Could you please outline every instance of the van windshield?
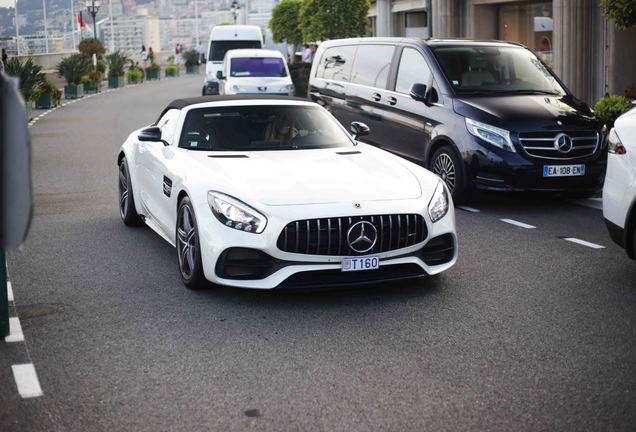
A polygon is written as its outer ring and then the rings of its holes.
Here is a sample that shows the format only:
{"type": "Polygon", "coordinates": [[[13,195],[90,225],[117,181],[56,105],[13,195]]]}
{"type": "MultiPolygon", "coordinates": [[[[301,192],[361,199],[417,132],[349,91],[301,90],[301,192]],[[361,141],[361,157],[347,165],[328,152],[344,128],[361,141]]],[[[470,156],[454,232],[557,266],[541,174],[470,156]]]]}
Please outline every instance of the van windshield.
{"type": "Polygon", "coordinates": [[[256,57],[248,58],[237,58],[231,58],[230,76],[235,77],[286,77],[287,75],[285,64],[281,58],[260,58],[256,57]]]}
{"type": "Polygon", "coordinates": [[[450,84],[458,95],[481,94],[489,95],[496,94],[540,94],[559,95],[566,94],[564,90],[539,59],[526,49],[519,47],[476,46],[469,47],[448,46],[432,48],[432,50],[450,84]]]}
{"type": "Polygon", "coordinates": [[[229,50],[238,49],[258,49],[262,48],[261,41],[257,40],[240,40],[222,41],[218,40],[216,41],[212,41],[210,45],[208,57],[209,61],[223,61],[225,55],[229,50]]]}

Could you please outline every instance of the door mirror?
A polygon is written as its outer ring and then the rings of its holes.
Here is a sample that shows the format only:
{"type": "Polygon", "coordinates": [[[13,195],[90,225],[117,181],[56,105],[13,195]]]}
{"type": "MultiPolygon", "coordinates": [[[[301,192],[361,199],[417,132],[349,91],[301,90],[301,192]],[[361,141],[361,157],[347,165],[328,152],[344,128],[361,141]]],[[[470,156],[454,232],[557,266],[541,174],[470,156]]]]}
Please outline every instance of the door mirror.
{"type": "Polygon", "coordinates": [[[218,70],[216,74],[217,79],[219,80],[223,80],[226,78],[223,76],[223,72],[220,70],[218,70]]]}
{"type": "Polygon", "coordinates": [[[148,127],[139,132],[138,137],[139,141],[150,142],[158,142],[162,141],[161,136],[161,129],[158,127],[148,127]]]}
{"type": "Polygon", "coordinates": [[[355,121],[351,123],[350,128],[351,133],[356,141],[359,137],[368,135],[370,131],[370,129],[365,123],[355,121]]]}
{"type": "Polygon", "coordinates": [[[411,98],[417,101],[424,102],[428,106],[430,106],[430,102],[428,98],[427,85],[420,83],[415,83],[410,87],[410,91],[409,91],[411,98]]]}

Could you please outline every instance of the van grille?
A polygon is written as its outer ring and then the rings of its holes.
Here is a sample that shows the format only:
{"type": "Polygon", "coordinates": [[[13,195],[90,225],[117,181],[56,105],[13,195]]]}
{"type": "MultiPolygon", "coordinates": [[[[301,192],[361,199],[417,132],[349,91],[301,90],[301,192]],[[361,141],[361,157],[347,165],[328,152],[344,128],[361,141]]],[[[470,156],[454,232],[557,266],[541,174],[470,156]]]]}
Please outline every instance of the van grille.
{"type": "Polygon", "coordinates": [[[301,220],[289,223],[283,230],[278,239],[277,245],[279,249],[285,252],[314,255],[339,256],[364,255],[391,251],[417,244],[424,241],[428,235],[426,223],[420,214],[394,214],[392,215],[379,215],[344,217],[312,219],[301,220]],[[347,235],[351,226],[361,221],[370,222],[377,230],[377,239],[373,248],[363,253],[356,252],[349,246],[347,235]]]}
{"type": "Polygon", "coordinates": [[[597,131],[591,130],[584,131],[569,131],[565,132],[557,131],[527,132],[518,134],[520,143],[526,152],[531,156],[546,159],[560,159],[564,160],[581,158],[590,156],[594,154],[599,144],[599,135],[597,131]],[[572,149],[568,152],[562,152],[557,149],[554,142],[557,137],[561,133],[565,134],[571,139],[572,145],[572,149]]]}

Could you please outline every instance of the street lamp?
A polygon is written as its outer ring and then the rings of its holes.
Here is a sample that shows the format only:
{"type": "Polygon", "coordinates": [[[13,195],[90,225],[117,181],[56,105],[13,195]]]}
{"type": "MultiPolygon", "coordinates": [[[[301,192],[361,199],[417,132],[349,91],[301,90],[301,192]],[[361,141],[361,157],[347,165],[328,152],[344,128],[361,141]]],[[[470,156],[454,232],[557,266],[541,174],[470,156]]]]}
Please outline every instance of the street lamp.
{"type": "Polygon", "coordinates": [[[97,39],[96,26],[96,16],[98,12],[101,5],[101,1],[99,0],[87,0],[86,2],[86,6],[89,13],[92,17],[93,21],[94,37],[94,39],[97,39]]]}
{"type": "Polygon", "coordinates": [[[234,24],[238,23],[237,22],[237,19],[239,14],[240,6],[237,1],[238,0],[233,0],[231,4],[231,12],[233,16],[234,24]]]}

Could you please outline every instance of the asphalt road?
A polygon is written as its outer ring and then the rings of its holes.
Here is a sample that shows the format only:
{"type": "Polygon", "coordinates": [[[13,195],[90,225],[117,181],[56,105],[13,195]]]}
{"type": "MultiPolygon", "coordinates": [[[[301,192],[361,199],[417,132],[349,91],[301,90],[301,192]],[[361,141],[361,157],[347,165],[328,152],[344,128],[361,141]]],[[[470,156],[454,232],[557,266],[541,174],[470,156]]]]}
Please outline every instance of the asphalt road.
{"type": "Polygon", "coordinates": [[[457,211],[460,257],[458,264],[442,276],[413,283],[324,293],[275,293],[216,288],[194,293],[184,288],[179,279],[174,250],[149,228],[125,228],[118,215],[115,164],[118,147],[130,131],[152,121],[170,99],[198,94],[201,77],[187,77],[127,88],[70,104],[41,118],[32,126],[35,211],[31,232],[23,249],[9,254],[8,267],[25,342],[0,343],[0,431],[128,431],[217,430],[316,431],[635,430],[636,418],[636,265],[608,238],[600,211],[555,197],[483,194],[468,204],[480,212],[457,211]],[[44,396],[23,400],[18,393],[10,365],[33,362],[44,396]],[[606,247],[600,250],[562,239],[569,236],[606,247]],[[499,220],[510,219],[536,227],[530,230],[499,220]]]}

